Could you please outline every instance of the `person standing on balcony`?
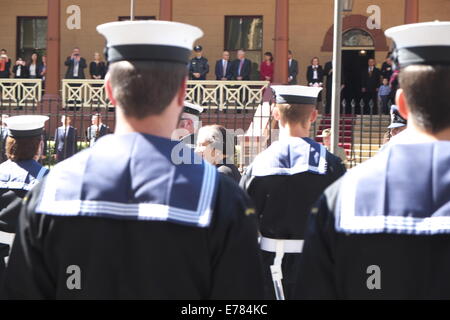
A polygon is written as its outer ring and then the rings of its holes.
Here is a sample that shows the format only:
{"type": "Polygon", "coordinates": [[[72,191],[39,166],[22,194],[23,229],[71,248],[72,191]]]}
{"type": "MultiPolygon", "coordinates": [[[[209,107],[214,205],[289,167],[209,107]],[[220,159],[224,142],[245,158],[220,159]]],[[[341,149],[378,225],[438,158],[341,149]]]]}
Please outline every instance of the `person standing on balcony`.
{"type": "Polygon", "coordinates": [[[0,52],[0,78],[8,78],[10,77],[11,63],[11,59],[7,56],[7,52],[6,49],[1,49],[0,52]]]}
{"type": "Polygon", "coordinates": [[[293,54],[291,50],[288,50],[288,84],[291,85],[296,85],[297,83],[297,76],[299,71],[298,66],[298,61],[294,59],[293,58],[293,54]]]}
{"type": "Polygon", "coordinates": [[[76,47],[77,48],[74,48],[71,56],[66,58],[65,65],[67,66],[67,70],[65,75],[65,79],[85,79],[85,75],[84,70],[87,66],[86,61],[80,54],[80,49],[76,47]]]}
{"type": "Polygon", "coordinates": [[[306,75],[308,86],[313,87],[317,87],[321,88],[323,87],[323,83],[324,73],[322,66],[320,64],[319,59],[318,57],[314,57],[311,61],[311,65],[307,67],[307,75],[306,75]]]}
{"type": "Polygon", "coordinates": [[[250,80],[251,68],[251,62],[250,60],[245,58],[245,51],[243,50],[238,50],[237,53],[237,59],[232,62],[231,72],[232,74],[232,79],[235,80],[242,81],[246,81],[250,80]]]}
{"type": "Polygon", "coordinates": [[[92,116],[91,120],[91,124],[92,125],[87,128],[87,137],[90,146],[93,146],[96,141],[102,137],[108,134],[110,130],[109,127],[102,122],[101,114],[97,113],[92,116]]]}
{"type": "Polygon", "coordinates": [[[47,72],[47,57],[48,56],[44,55],[42,57],[42,67],[40,75],[40,77],[43,81],[43,85],[45,85],[45,81],[47,72]]]}
{"type": "Polygon", "coordinates": [[[203,56],[203,50],[202,46],[198,45],[194,47],[194,49],[195,57],[190,61],[189,68],[189,75],[191,80],[206,80],[206,77],[209,72],[209,67],[208,60],[204,57],[203,56]]]}
{"type": "Polygon", "coordinates": [[[35,52],[34,52],[31,57],[31,59],[27,67],[28,69],[29,78],[32,79],[40,79],[41,77],[43,65],[42,64],[39,60],[39,57],[37,53],[35,52]]]}
{"type": "Polygon", "coordinates": [[[89,68],[91,78],[96,80],[100,80],[105,78],[106,72],[106,66],[105,62],[101,60],[101,56],[98,52],[94,52],[94,61],[91,62],[89,68]]]}
{"type": "Polygon", "coordinates": [[[261,62],[260,69],[260,80],[272,82],[273,78],[274,70],[273,56],[271,52],[265,52],[264,56],[264,60],[261,62]]]}
{"type": "Polygon", "coordinates": [[[393,62],[391,58],[392,52],[389,52],[386,57],[386,58],[385,62],[383,62],[381,70],[381,74],[383,78],[387,78],[389,80],[392,76],[394,71],[393,68],[393,62]]]}
{"type": "Polygon", "coordinates": [[[377,108],[378,102],[378,93],[380,85],[381,77],[381,72],[376,66],[375,59],[372,58],[368,60],[368,65],[367,69],[363,72],[362,77],[362,89],[361,89],[363,96],[364,106],[364,110],[362,110],[364,114],[371,114],[370,106],[370,102],[372,101],[374,106],[372,112],[372,114],[377,114],[378,106],[377,108]]]}
{"type": "Polygon", "coordinates": [[[77,130],[71,126],[71,117],[66,115],[62,115],[61,120],[62,126],[58,127],[55,132],[55,141],[54,139],[56,161],[60,162],[70,157],[76,153],[76,146],[77,130]]]}
{"type": "Polygon", "coordinates": [[[28,66],[27,68],[26,63],[21,57],[19,57],[16,62],[13,68],[13,73],[15,78],[20,79],[24,79],[29,78],[28,66]]]}
{"type": "Polygon", "coordinates": [[[396,103],[401,115],[408,120],[408,128],[389,142],[384,149],[374,157],[349,171],[343,178],[327,189],[311,211],[299,275],[298,299],[403,300],[446,300],[450,298],[450,191],[450,110],[448,102],[450,98],[450,22],[429,22],[397,26],[386,30],[385,35],[395,42],[395,68],[401,68],[396,103]]]}
{"type": "Polygon", "coordinates": [[[216,61],[215,70],[216,80],[224,80],[222,81],[230,80],[232,79],[231,66],[230,55],[229,51],[224,51],[222,57],[222,59],[216,61]]]}
{"type": "MultiPolygon", "coordinates": [[[[318,57],[314,57],[311,61],[311,65],[307,67],[307,75],[306,75],[308,86],[312,87],[316,87],[323,88],[324,72],[318,57]]],[[[322,101],[322,92],[320,92],[317,101],[320,102],[322,101]]]]}
{"type": "Polygon", "coordinates": [[[317,118],[317,98],[322,88],[291,85],[284,86],[272,86],[275,93],[276,104],[273,113],[273,118],[278,122],[280,129],[280,139],[256,157],[252,164],[248,167],[241,180],[240,185],[250,196],[256,206],[257,215],[260,222],[261,246],[265,276],[265,290],[267,299],[283,299],[283,294],[286,299],[292,299],[296,283],[299,262],[301,258],[305,228],[310,209],[321,193],[332,183],[345,173],[345,169],[340,159],[328,152],[324,146],[309,138],[311,125],[317,118]]]}

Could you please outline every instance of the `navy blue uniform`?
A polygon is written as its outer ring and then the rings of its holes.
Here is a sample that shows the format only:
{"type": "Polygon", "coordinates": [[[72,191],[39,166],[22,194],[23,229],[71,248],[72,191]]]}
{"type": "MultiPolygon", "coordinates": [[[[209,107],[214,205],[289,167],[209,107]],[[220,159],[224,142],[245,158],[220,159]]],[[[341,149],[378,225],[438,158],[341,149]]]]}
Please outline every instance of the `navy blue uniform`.
{"type": "Polygon", "coordinates": [[[450,267],[450,142],[443,141],[417,144],[401,143],[394,138],[385,149],[370,160],[355,168],[328,189],[313,209],[306,234],[297,298],[313,299],[450,299],[450,277],[448,271],[450,267]]]}
{"type": "Polygon", "coordinates": [[[139,133],[120,134],[108,135],[99,140],[94,146],[79,153],[54,167],[43,183],[30,193],[21,213],[18,233],[15,239],[5,278],[4,292],[8,298],[58,298],[81,299],[89,298],[124,299],[129,298],[168,299],[262,299],[262,273],[258,251],[256,218],[246,196],[232,180],[218,174],[214,167],[204,162],[183,144],[163,138],[139,133]],[[80,289],[70,290],[66,284],[68,280],[67,268],[75,264],[81,270],[80,289]],[[180,146],[195,164],[175,164],[178,160],[173,157],[173,150],[180,146]]]}
{"type": "MultiPolygon", "coordinates": [[[[308,138],[299,138],[291,137],[282,141],[275,142],[266,150],[259,155],[246,171],[241,181],[241,185],[248,193],[256,206],[260,232],[263,238],[289,240],[303,240],[306,223],[310,208],[326,188],[346,172],[340,159],[328,152],[325,147],[308,138]]],[[[294,252],[287,252],[282,259],[283,283],[286,298],[292,298],[297,276],[301,250],[294,252]]],[[[275,252],[262,249],[265,280],[266,297],[274,299],[274,295],[270,266],[274,263],[275,252]]]]}
{"type": "MultiPolygon", "coordinates": [[[[37,162],[33,160],[28,160],[16,162],[8,160],[0,164],[0,231],[11,233],[15,233],[17,225],[20,209],[21,200],[26,194],[30,190],[48,173],[47,169],[43,167],[37,162]]],[[[4,259],[9,253],[9,245],[4,243],[0,243],[0,279],[4,271],[4,259]]]]}
{"type": "Polygon", "coordinates": [[[189,66],[189,76],[191,80],[206,80],[206,76],[209,71],[209,66],[208,61],[206,58],[202,57],[198,58],[196,57],[192,59],[191,60],[189,66]],[[200,74],[200,78],[193,77],[193,73],[198,73],[200,74]]]}

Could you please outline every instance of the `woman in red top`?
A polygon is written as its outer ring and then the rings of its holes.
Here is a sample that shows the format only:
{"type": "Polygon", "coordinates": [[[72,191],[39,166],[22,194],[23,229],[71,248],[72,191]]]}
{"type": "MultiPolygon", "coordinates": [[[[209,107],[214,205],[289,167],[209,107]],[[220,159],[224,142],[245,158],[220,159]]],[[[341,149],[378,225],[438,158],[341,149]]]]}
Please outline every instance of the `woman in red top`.
{"type": "Polygon", "coordinates": [[[274,68],[273,57],[271,52],[266,52],[264,55],[264,59],[261,63],[260,68],[260,79],[263,80],[272,82],[273,78],[274,68]]]}

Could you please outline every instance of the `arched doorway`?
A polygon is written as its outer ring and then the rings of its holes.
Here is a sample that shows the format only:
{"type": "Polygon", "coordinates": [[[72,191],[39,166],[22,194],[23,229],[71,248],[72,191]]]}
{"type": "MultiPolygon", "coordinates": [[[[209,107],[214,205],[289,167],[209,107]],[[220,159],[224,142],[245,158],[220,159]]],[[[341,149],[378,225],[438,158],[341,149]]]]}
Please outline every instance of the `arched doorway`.
{"type": "Polygon", "coordinates": [[[342,66],[344,75],[345,87],[343,94],[346,101],[350,103],[354,99],[357,103],[361,98],[361,85],[362,75],[368,64],[368,60],[375,57],[375,44],[374,40],[370,34],[364,30],[356,28],[353,28],[343,33],[342,46],[342,66]]]}
{"type": "MultiPolygon", "coordinates": [[[[383,29],[368,29],[367,22],[368,17],[363,15],[348,15],[343,18],[343,62],[344,80],[346,85],[343,94],[349,103],[353,98],[357,102],[359,102],[361,95],[362,68],[367,66],[367,60],[372,57],[375,57],[375,52],[388,52],[389,48],[387,42],[383,29]]],[[[333,49],[333,25],[331,25],[324,37],[321,49],[324,52],[328,52],[332,53],[333,49]]]]}

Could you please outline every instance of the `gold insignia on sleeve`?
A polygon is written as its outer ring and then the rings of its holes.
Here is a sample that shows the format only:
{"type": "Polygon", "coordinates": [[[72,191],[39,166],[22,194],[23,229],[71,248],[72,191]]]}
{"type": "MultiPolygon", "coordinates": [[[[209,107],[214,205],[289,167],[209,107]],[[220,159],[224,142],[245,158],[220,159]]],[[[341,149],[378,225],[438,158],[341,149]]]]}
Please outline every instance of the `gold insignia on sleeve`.
{"type": "Polygon", "coordinates": [[[248,216],[254,214],[255,214],[255,209],[253,208],[247,208],[245,212],[245,215],[248,216]]]}
{"type": "Polygon", "coordinates": [[[313,214],[317,214],[319,211],[320,210],[316,207],[314,207],[311,209],[311,213],[313,214]]]}

